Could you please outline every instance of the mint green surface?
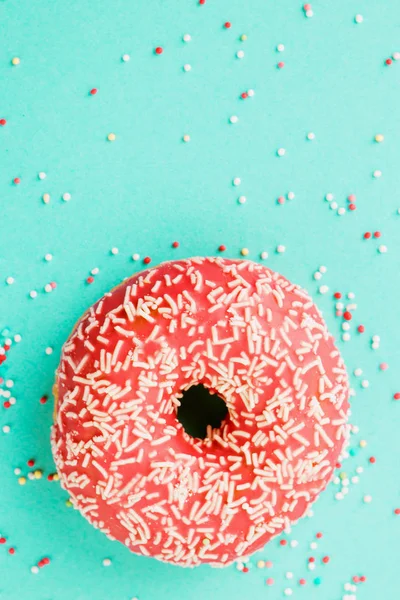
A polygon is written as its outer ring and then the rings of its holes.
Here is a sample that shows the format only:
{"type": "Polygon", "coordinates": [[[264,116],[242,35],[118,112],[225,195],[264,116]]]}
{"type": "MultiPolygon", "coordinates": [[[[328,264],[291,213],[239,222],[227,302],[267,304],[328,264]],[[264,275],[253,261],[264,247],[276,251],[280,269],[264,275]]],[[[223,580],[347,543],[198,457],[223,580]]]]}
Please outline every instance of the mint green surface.
{"type": "Polygon", "coordinates": [[[400,115],[399,108],[400,61],[385,67],[384,60],[400,48],[400,9],[398,1],[314,0],[314,18],[305,18],[300,0],[210,0],[202,7],[194,0],[90,1],[0,0],[0,117],[8,120],[0,130],[0,326],[23,338],[11,348],[0,375],[15,382],[11,393],[18,402],[7,411],[0,404],[0,533],[8,539],[0,548],[0,598],[6,600],[202,600],[278,599],[291,586],[294,599],[338,600],[344,595],[343,585],[355,575],[367,575],[367,582],[358,586],[357,600],[396,600],[400,597],[399,558],[400,520],[392,511],[400,505],[399,428],[400,405],[391,398],[400,389],[399,298],[400,115]],[[342,466],[351,477],[359,465],[365,470],[341,503],[334,497],[339,488],[332,483],[315,506],[315,516],[296,525],[286,539],[299,541],[295,549],[273,541],[252,560],[247,575],[232,568],[184,570],[137,556],[93,529],[78,513],[64,505],[68,495],[46,476],[55,470],[48,442],[53,403],[39,404],[40,396],[50,392],[61,346],[80,314],[103,293],[143,265],[130,259],[133,253],[152,256],[152,264],[172,258],[217,254],[220,243],[227,246],[226,256],[238,257],[243,246],[250,250],[249,258],[259,261],[262,250],[270,254],[265,264],[309,289],[320,306],[345,358],[350,373],[359,366],[365,371],[360,379],[351,375],[354,391],[351,421],[360,428],[350,444],[359,451],[342,466]],[[350,342],[341,342],[341,319],[335,318],[332,294],[336,291],[356,293],[350,342]],[[332,191],[339,206],[347,206],[347,194],[357,194],[357,210],[338,217],[323,197],[332,191]],[[26,475],[31,456],[44,471],[44,478],[18,486],[16,466],[26,475]],[[35,575],[29,569],[46,555],[52,562],[35,575]],[[382,230],[382,239],[362,241],[364,231],[382,230]],[[293,190],[295,199],[278,207],[276,198],[293,190]],[[311,276],[321,264],[329,270],[319,283],[311,276]],[[101,269],[91,287],[84,282],[93,267],[101,269]],[[325,535],[315,550],[308,549],[318,530],[325,535]],[[274,561],[271,569],[256,568],[258,558],[274,561]],[[371,335],[381,336],[380,349],[371,350],[371,335]],[[309,555],[316,557],[316,571],[306,569],[309,555]],[[58,286],[51,294],[42,290],[51,280],[58,286]],[[243,101],[239,94],[251,88],[256,93],[243,101]],[[384,144],[373,142],[376,133],[385,134],[384,144]],[[367,328],[363,337],[355,331],[360,322],[367,328]],[[320,284],[330,286],[327,295],[318,294],[320,284]],[[152,52],[158,44],[165,48],[161,57],[152,52]],[[47,206],[40,199],[45,192],[52,196],[47,206]],[[388,247],[386,255],[376,252],[380,243],[388,247]],[[278,243],[287,247],[284,254],[274,252],[278,243]],[[364,15],[364,23],[354,23],[355,13],[364,15]],[[379,372],[380,362],[388,362],[389,371],[379,372]],[[20,66],[11,66],[13,56],[21,57],[20,66]],[[359,385],[362,378],[370,380],[368,390],[359,385]],[[265,585],[267,576],[276,579],[272,588],[265,585]],[[308,580],[303,589],[296,583],[301,576],[308,580]],[[279,147],[287,149],[284,158],[275,154],[279,147]],[[286,45],[283,53],[275,52],[278,42],[286,45]],[[231,185],[235,176],[242,179],[239,188],[231,185]],[[360,439],[368,440],[367,449],[358,448],[360,439]],[[320,563],[324,555],[332,557],[328,566],[320,563]],[[108,556],[113,562],[107,569],[101,563],[108,556]],[[239,49],[246,53],[242,61],[234,56],[239,49]],[[193,36],[190,43],[181,41],[186,32],[193,36]],[[117,135],[115,143],[106,140],[111,131],[117,135]],[[60,199],[65,192],[72,194],[69,203],[60,199]],[[47,252],[55,256],[50,263],[42,259],[47,252]],[[382,178],[372,178],[375,169],[382,170],[382,178]],[[372,503],[363,503],[364,494],[372,495],[372,503]],[[236,125],[228,122],[233,114],[240,118],[236,125]],[[237,204],[239,195],[246,195],[247,203],[237,204]],[[315,132],[315,141],[305,139],[308,132],[315,132]],[[378,459],[374,466],[367,462],[372,454],[378,459]],[[6,552],[11,545],[17,549],[13,557],[6,552]],[[46,180],[38,180],[39,171],[47,172],[46,180]],[[280,59],[286,63],[281,71],[275,67],[280,59]],[[222,28],[226,20],[233,22],[230,30],[222,28]],[[31,290],[39,291],[36,299],[28,298],[31,290]],[[12,286],[4,282],[9,276],[16,278],[12,286]],[[99,90],[95,97],[88,96],[94,86],[99,90]],[[120,60],[127,52],[130,62],[120,60]]]}

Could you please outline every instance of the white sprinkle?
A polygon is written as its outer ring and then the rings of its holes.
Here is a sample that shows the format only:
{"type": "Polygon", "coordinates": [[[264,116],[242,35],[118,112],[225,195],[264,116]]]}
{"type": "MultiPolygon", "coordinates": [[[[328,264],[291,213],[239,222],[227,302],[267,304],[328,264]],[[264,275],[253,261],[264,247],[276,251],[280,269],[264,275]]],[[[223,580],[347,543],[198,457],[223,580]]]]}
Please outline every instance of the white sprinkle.
{"type": "Polygon", "coordinates": [[[314,550],[317,549],[318,545],[316,542],[311,542],[310,545],[310,549],[314,550]]]}
{"type": "Polygon", "coordinates": [[[350,329],[350,324],[346,322],[345,321],[342,325],[342,330],[345,331],[349,331],[350,329]]]}
{"type": "Polygon", "coordinates": [[[293,540],[290,542],[290,546],[293,548],[297,547],[298,546],[298,542],[297,540],[293,540]]]}
{"type": "Polygon", "coordinates": [[[132,260],[137,261],[140,259],[140,255],[136,253],[132,255],[132,260]]]}
{"type": "Polygon", "coordinates": [[[327,193],[325,197],[325,199],[327,202],[331,202],[334,198],[334,195],[331,193],[327,193]]]}
{"type": "Polygon", "coordinates": [[[245,54],[243,50],[239,50],[238,52],[237,50],[236,57],[240,59],[242,59],[243,58],[245,54]]]}
{"type": "Polygon", "coordinates": [[[368,388],[369,386],[369,381],[367,380],[362,380],[361,382],[361,386],[364,388],[368,388]]]}
{"type": "Polygon", "coordinates": [[[253,97],[255,93],[256,92],[252,89],[249,89],[247,93],[249,97],[253,97]]]}
{"type": "Polygon", "coordinates": [[[260,254],[261,259],[266,260],[268,257],[268,252],[264,251],[260,254]]]}
{"type": "Polygon", "coordinates": [[[50,261],[53,259],[53,255],[51,253],[47,253],[44,257],[45,261],[49,262],[50,261]]]}
{"type": "Polygon", "coordinates": [[[315,139],[315,134],[313,132],[309,132],[307,135],[307,139],[310,140],[310,141],[315,139]]]}
{"type": "Polygon", "coordinates": [[[70,201],[71,197],[71,194],[69,193],[64,193],[62,196],[62,200],[66,202],[70,201]]]}
{"type": "Polygon", "coordinates": [[[381,253],[386,253],[387,251],[387,246],[385,245],[380,245],[378,248],[378,252],[381,253]]]}
{"type": "Polygon", "coordinates": [[[286,249],[287,248],[283,245],[278,245],[276,249],[277,253],[284,253],[286,249]]]}
{"type": "Polygon", "coordinates": [[[400,60],[400,52],[394,52],[392,55],[393,60],[400,60]]]}
{"type": "Polygon", "coordinates": [[[190,64],[186,64],[183,66],[183,70],[186,72],[192,71],[191,70],[192,68],[190,64]]]}
{"type": "Polygon", "coordinates": [[[183,137],[183,141],[187,143],[188,142],[190,141],[190,135],[186,134],[183,137]]]}
{"type": "Polygon", "coordinates": [[[53,352],[53,348],[51,347],[47,347],[45,350],[46,355],[51,355],[53,352]]]}
{"type": "Polygon", "coordinates": [[[229,120],[231,124],[233,124],[237,123],[239,119],[238,118],[236,115],[232,115],[229,120]]]}
{"type": "Polygon", "coordinates": [[[286,151],[284,148],[280,148],[277,150],[277,154],[279,157],[283,157],[285,155],[286,151]]]}
{"type": "Polygon", "coordinates": [[[124,54],[122,57],[122,61],[124,62],[128,62],[130,59],[130,55],[128,54],[124,54]]]}
{"type": "Polygon", "coordinates": [[[5,385],[8,389],[11,389],[14,385],[14,381],[10,379],[8,380],[6,380],[5,385]]]}
{"type": "Polygon", "coordinates": [[[243,204],[245,203],[247,199],[246,196],[240,196],[238,199],[239,204],[243,204]]]}
{"type": "Polygon", "coordinates": [[[336,210],[338,207],[338,205],[336,201],[332,201],[334,202],[331,202],[330,206],[331,210],[336,210]]]}
{"type": "Polygon", "coordinates": [[[360,466],[356,468],[356,472],[359,474],[362,474],[364,470],[363,467],[360,466]]]}
{"type": "Polygon", "coordinates": [[[355,294],[353,292],[349,292],[347,295],[348,300],[349,299],[353,299],[355,298],[355,294]]]}
{"type": "Polygon", "coordinates": [[[38,566],[32,566],[31,568],[31,572],[32,574],[36,574],[40,571],[39,570],[38,566]]]}
{"type": "Polygon", "coordinates": [[[286,588],[284,591],[285,596],[291,596],[293,594],[293,590],[290,588],[286,588]]]}
{"type": "Polygon", "coordinates": [[[321,285],[319,289],[319,293],[324,294],[328,292],[329,291],[329,287],[326,285],[321,285]]]}
{"type": "Polygon", "coordinates": [[[314,273],[314,279],[316,280],[320,280],[322,278],[322,274],[318,271],[314,273]]]}
{"type": "Polygon", "coordinates": [[[338,215],[342,216],[343,215],[345,214],[345,208],[343,207],[339,207],[337,211],[338,215]]]}
{"type": "Polygon", "coordinates": [[[50,194],[46,193],[44,195],[43,193],[42,199],[45,204],[48,204],[50,201],[50,194]]]}
{"type": "Polygon", "coordinates": [[[364,503],[370,503],[372,500],[372,496],[370,495],[365,495],[363,499],[364,503]]]}
{"type": "Polygon", "coordinates": [[[2,429],[3,433],[8,434],[10,431],[10,426],[6,425],[4,425],[2,429]]]}
{"type": "Polygon", "coordinates": [[[380,170],[375,170],[373,173],[373,177],[376,178],[380,178],[382,175],[382,171],[380,170]]]}
{"type": "Polygon", "coordinates": [[[286,578],[288,579],[292,579],[293,577],[293,573],[291,572],[286,572],[286,578]]]}
{"type": "Polygon", "coordinates": [[[52,288],[53,289],[51,285],[50,284],[46,284],[44,287],[44,291],[47,293],[48,293],[52,292],[52,288]]]}
{"type": "Polygon", "coordinates": [[[20,334],[16,334],[15,336],[14,334],[14,340],[17,344],[18,343],[22,340],[22,338],[20,334]]]}
{"type": "Polygon", "coordinates": [[[314,16],[314,14],[313,10],[309,9],[310,10],[307,10],[305,14],[307,18],[310,18],[314,16]]]}
{"type": "Polygon", "coordinates": [[[37,292],[35,290],[31,290],[33,291],[30,291],[29,295],[32,299],[37,297],[37,292]]]}
{"type": "Polygon", "coordinates": [[[355,17],[355,22],[359,24],[363,22],[363,16],[361,14],[357,14],[355,17]]]}
{"type": "Polygon", "coordinates": [[[92,276],[93,275],[97,275],[99,272],[99,268],[95,267],[97,268],[93,268],[91,271],[92,276]]]}
{"type": "Polygon", "coordinates": [[[327,272],[327,267],[323,265],[319,267],[319,271],[324,274],[327,272]]]}
{"type": "Polygon", "coordinates": [[[120,252],[119,251],[117,247],[113,247],[110,251],[112,255],[116,255],[120,252]]]}
{"type": "Polygon", "coordinates": [[[183,41],[187,43],[191,41],[191,39],[192,39],[190,34],[184,34],[182,40],[183,38],[183,41]]]}
{"type": "Polygon", "coordinates": [[[351,482],[354,484],[358,484],[359,482],[359,478],[358,476],[354,476],[351,478],[351,482]]]}
{"type": "Polygon", "coordinates": [[[112,564],[110,559],[108,558],[104,558],[102,562],[103,566],[107,567],[111,565],[112,564]]]}
{"type": "Polygon", "coordinates": [[[15,281],[13,277],[10,276],[6,278],[6,282],[8,285],[12,285],[15,281]]]}
{"type": "Polygon", "coordinates": [[[363,372],[361,368],[356,368],[354,371],[354,375],[358,377],[359,376],[361,376],[363,372]]]}
{"type": "Polygon", "coordinates": [[[373,336],[372,337],[372,341],[375,342],[379,343],[381,340],[379,335],[375,335],[373,336]]]}
{"type": "Polygon", "coordinates": [[[335,498],[338,500],[342,500],[344,497],[342,493],[341,492],[337,492],[335,495],[335,498]]]}
{"type": "Polygon", "coordinates": [[[14,470],[14,474],[18,476],[19,475],[21,474],[21,469],[19,468],[15,468],[14,470]]]}
{"type": "Polygon", "coordinates": [[[241,183],[241,179],[239,177],[235,177],[233,180],[233,185],[235,186],[239,186],[241,183]]]}
{"type": "Polygon", "coordinates": [[[310,562],[309,564],[308,562],[308,570],[312,571],[315,570],[315,565],[316,567],[315,563],[310,562]]]}
{"type": "Polygon", "coordinates": [[[277,50],[278,52],[282,52],[286,49],[285,48],[284,44],[280,43],[282,44],[278,44],[277,46],[277,50]]]}
{"type": "Polygon", "coordinates": [[[46,177],[47,176],[45,172],[40,172],[38,173],[38,177],[40,180],[44,180],[46,177]]]}

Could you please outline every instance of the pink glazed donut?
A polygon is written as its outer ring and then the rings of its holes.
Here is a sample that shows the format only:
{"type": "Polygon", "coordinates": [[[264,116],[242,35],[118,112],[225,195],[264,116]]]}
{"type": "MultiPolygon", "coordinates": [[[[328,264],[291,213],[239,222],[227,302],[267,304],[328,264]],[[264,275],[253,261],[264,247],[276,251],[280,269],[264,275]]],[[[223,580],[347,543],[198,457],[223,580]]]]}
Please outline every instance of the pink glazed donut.
{"type": "Polygon", "coordinates": [[[62,486],[68,491],[75,507],[96,527],[127,546],[131,551],[185,567],[207,563],[220,567],[262,548],[268,541],[300,518],[329,482],[348,435],[348,381],[343,361],[316,306],[305,291],[264,266],[248,261],[217,258],[194,258],[168,262],[130,277],[96,303],[83,315],[63,348],[55,385],[56,417],[52,433],[53,451],[62,486]],[[216,402],[225,402],[227,415],[217,428],[208,425],[204,439],[188,434],[176,415],[182,399],[196,386],[203,386],[216,402]]]}

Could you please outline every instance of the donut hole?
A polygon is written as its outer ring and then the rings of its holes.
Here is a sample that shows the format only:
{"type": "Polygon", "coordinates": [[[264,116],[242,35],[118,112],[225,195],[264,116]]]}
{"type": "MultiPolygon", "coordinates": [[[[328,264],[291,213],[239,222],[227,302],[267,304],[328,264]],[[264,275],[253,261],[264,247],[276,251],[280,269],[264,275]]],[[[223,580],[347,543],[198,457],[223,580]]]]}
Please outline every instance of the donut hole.
{"type": "Polygon", "coordinates": [[[195,438],[199,438],[203,439],[207,437],[207,427],[209,426],[213,429],[219,429],[226,418],[228,414],[228,409],[224,400],[219,396],[210,392],[210,390],[201,384],[196,384],[182,392],[182,396],[180,399],[181,404],[178,408],[177,413],[177,419],[182,425],[186,433],[195,438]]]}

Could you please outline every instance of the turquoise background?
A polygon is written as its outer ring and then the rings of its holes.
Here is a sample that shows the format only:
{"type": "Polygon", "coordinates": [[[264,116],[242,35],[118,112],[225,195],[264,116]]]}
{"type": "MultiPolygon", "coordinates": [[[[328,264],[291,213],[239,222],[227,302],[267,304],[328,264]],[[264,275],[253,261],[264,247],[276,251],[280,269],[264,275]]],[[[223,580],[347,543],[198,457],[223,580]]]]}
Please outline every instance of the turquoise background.
{"type": "Polygon", "coordinates": [[[97,0],[0,0],[0,117],[8,120],[0,132],[0,326],[23,338],[11,348],[0,375],[15,381],[12,393],[18,402],[7,411],[0,404],[0,533],[8,539],[0,549],[0,598],[7,600],[141,600],[278,598],[291,586],[294,598],[328,600],[343,598],[343,585],[355,575],[366,575],[367,582],[358,586],[358,600],[397,600],[400,595],[398,568],[400,521],[392,512],[400,504],[399,407],[391,396],[400,389],[398,303],[400,288],[399,205],[400,164],[399,61],[385,67],[384,60],[400,48],[400,10],[398,1],[314,0],[314,18],[307,19],[298,0],[210,0],[202,7],[194,0],[145,0],[133,2],[97,0]],[[108,289],[143,265],[130,255],[152,256],[152,264],[171,258],[217,254],[220,243],[227,246],[226,256],[238,257],[243,246],[250,250],[249,258],[259,261],[262,250],[270,254],[265,264],[306,287],[313,294],[341,348],[350,374],[360,366],[371,385],[365,390],[353,375],[352,423],[360,426],[350,445],[359,452],[342,467],[351,477],[359,465],[365,470],[343,501],[334,500],[338,488],[332,483],[315,506],[315,516],[298,524],[286,539],[299,541],[298,548],[282,547],[276,539],[252,560],[248,574],[232,568],[184,570],[134,555],[90,527],[78,513],[64,505],[68,495],[45,477],[55,470],[48,442],[53,403],[39,404],[40,396],[50,393],[61,345],[82,312],[108,289]],[[352,341],[341,343],[341,320],[334,317],[333,293],[355,292],[358,307],[351,324],[352,341]],[[357,194],[357,210],[338,217],[323,198],[330,191],[342,207],[349,193],[357,194]],[[14,468],[19,467],[26,476],[31,456],[45,476],[20,487],[14,468]],[[46,555],[52,562],[34,576],[29,569],[46,555]],[[320,282],[314,282],[312,274],[322,264],[329,270],[320,282]],[[362,240],[363,232],[381,230],[382,240],[362,240]],[[279,207],[275,199],[293,190],[295,199],[279,207]],[[256,568],[257,557],[274,561],[273,569],[256,568]],[[325,534],[315,551],[308,548],[318,530],[325,534]],[[101,269],[92,286],[84,282],[93,267],[101,269]],[[371,335],[381,336],[380,350],[371,350],[371,335]],[[316,571],[308,572],[307,557],[316,556],[316,571]],[[251,87],[256,95],[244,101],[238,96],[251,87]],[[46,294],[42,287],[55,280],[58,289],[46,294]],[[373,142],[376,133],[385,134],[384,144],[373,142]],[[287,246],[284,255],[274,252],[278,243],[287,246]],[[326,296],[318,293],[320,283],[330,287],[326,296]],[[379,243],[387,245],[387,255],[376,252],[379,243]],[[355,331],[359,322],[367,327],[364,336],[355,331]],[[358,11],[365,17],[361,25],[353,21],[358,11]],[[52,196],[48,206],[41,201],[44,192],[52,196]],[[362,503],[365,493],[373,495],[371,504],[362,503]],[[328,566],[320,564],[323,555],[332,557],[328,566]],[[378,371],[382,361],[389,363],[389,371],[378,371]],[[165,47],[160,57],[152,51],[158,45],[165,47]],[[21,57],[20,66],[11,66],[13,56],[21,57]],[[380,180],[372,177],[375,168],[383,171],[380,180]],[[358,449],[360,439],[368,440],[368,448],[358,449]],[[264,583],[269,575],[276,580],[271,588],[264,583]],[[193,37],[189,44],[181,41],[185,32],[193,37]],[[279,147],[287,149],[284,158],[275,154],[279,147]],[[308,585],[299,588],[297,580],[304,576],[308,585]],[[286,45],[283,53],[275,52],[278,42],[286,45]],[[107,569],[101,563],[108,556],[113,562],[107,569]],[[239,116],[239,123],[229,124],[231,114],[239,116]],[[242,61],[234,56],[239,49],[246,53],[242,61]],[[106,140],[111,131],[117,135],[115,143],[106,140]],[[69,203],[60,199],[65,192],[72,194],[69,203]],[[47,252],[55,256],[50,263],[42,259],[47,252]],[[310,130],[317,136],[313,142],[305,138],[310,130]],[[239,188],[232,185],[234,176],[242,179],[239,188]],[[185,63],[193,65],[190,73],[181,70],[185,63]],[[246,195],[247,203],[237,204],[239,195],[246,195]],[[100,91],[92,98],[88,92],[95,86],[100,91]],[[28,296],[32,289],[39,291],[36,300],[28,296]],[[279,60],[286,61],[282,71],[275,67],[279,60]],[[284,579],[287,571],[294,572],[294,580],[284,579]],[[13,557],[6,552],[11,545],[17,549],[13,557]],[[47,172],[46,180],[38,180],[39,171],[47,172]],[[374,466],[367,461],[372,454],[378,459],[374,466]],[[184,134],[192,136],[189,144],[181,141],[184,134]],[[222,28],[226,20],[233,22],[230,30],[222,28]],[[12,275],[14,285],[4,283],[12,275]],[[120,60],[127,52],[130,62],[120,60]]]}

